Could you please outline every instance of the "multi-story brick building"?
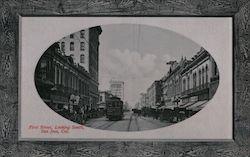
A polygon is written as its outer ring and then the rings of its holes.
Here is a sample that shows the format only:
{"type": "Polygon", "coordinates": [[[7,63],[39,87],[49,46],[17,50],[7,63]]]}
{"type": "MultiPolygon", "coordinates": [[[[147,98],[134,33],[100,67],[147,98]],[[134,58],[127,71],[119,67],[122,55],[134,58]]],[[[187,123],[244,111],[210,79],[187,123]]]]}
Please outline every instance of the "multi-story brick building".
{"type": "Polygon", "coordinates": [[[85,68],[85,70],[89,72],[89,51],[90,35],[90,31],[92,28],[83,30],[73,33],[68,36],[63,37],[62,39],[58,41],[61,51],[63,54],[64,55],[71,56],[76,64],[78,64],[85,68]]]}
{"type": "Polygon", "coordinates": [[[99,37],[102,32],[102,30],[100,26],[95,27],[89,28],[89,71],[91,79],[90,80],[90,86],[89,84],[90,90],[90,104],[93,109],[97,109],[98,105],[97,105],[99,98],[99,93],[98,89],[99,83],[99,46],[100,42],[99,41],[99,37]]]}
{"type": "Polygon", "coordinates": [[[59,110],[64,106],[70,107],[70,105],[77,106],[81,108],[87,109],[89,104],[89,82],[90,76],[88,72],[82,67],[78,65],[74,64],[72,57],[68,56],[64,56],[60,51],[59,44],[55,43],[47,49],[40,59],[37,65],[35,72],[35,82],[37,90],[42,99],[46,103],[55,110],[59,110]],[[79,96],[80,100],[73,99],[79,96]],[[72,102],[72,104],[69,103],[72,102]]]}
{"type": "MultiPolygon", "coordinates": [[[[177,105],[176,102],[177,100],[180,101],[181,101],[180,96],[181,98],[181,85],[182,85],[181,81],[181,76],[180,74],[183,68],[189,61],[185,59],[184,60],[183,56],[180,62],[175,61],[171,61],[166,64],[170,64],[170,66],[169,70],[165,76],[161,79],[162,83],[162,100],[167,108],[173,108],[177,105]]],[[[178,102],[180,103],[182,102],[178,102]]]]}
{"type": "Polygon", "coordinates": [[[98,87],[98,78],[99,46],[99,37],[102,31],[101,26],[96,26],[98,27],[94,27],[74,33],[62,39],[48,48],[41,58],[36,68],[35,77],[36,85],[39,93],[43,100],[48,103],[51,107],[56,108],[68,104],[72,104],[79,107],[83,107],[86,111],[92,110],[97,108],[97,103],[99,98],[98,87]]]}
{"type": "Polygon", "coordinates": [[[164,109],[161,116],[168,119],[172,121],[177,121],[182,120],[191,115],[202,109],[206,104],[206,102],[212,98],[216,91],[219,83],[219,73],[215,62],[212,57],[205,49],[201,48],[192,58],[191,60],[187,60],[186,58],[182,58],[180,62],[170,61],[170,67],[166,75],[161,79],[162,83],[162,100],[164,105],[158,109],[164,109]]]}
{"type": "Polygon", "coordinates": [[[169,62],[171,65],[167,74],[161,79],[162,83],[163,99],[165,107],[172,109],[176,107],[186,108],[188,109],[197,110],[201,109],[202,105],[210,99],[211,99],[215,92],[218,86],[219,80],[219,75],[217,67],[215,62],[209,53],[205,49],[201,48],[199,52],[193,56],[191,60],[187,60],[186,58],[182,58],[180,62],[173,61],[169,62]]]}
{"type": "Polygon", "coordinates": [[[199,52],[193,57],[191,62],[183,69],[181,73],[182,85],[182,97],[183,103],[188,108],[186,109],[194,110],[198,110],[202,108],[202,105],[205,105],[206,102],[213,97],[218,86],[219,82],[219,75],[216,63],[212,57],[205,49],[201,48],[199,52]]]}

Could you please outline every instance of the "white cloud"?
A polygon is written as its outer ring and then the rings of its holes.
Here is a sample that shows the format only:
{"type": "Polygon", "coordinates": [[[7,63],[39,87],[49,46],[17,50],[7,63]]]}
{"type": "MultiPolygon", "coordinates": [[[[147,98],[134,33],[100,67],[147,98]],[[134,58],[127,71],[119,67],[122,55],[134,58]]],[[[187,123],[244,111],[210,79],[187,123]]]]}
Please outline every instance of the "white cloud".
{"type": "Polygon", "coordinates": [[[142,54],[138,52],[128,50],[128,49],[124,50],[114,49],[107,52],[100,53],[99,62],[100,65],[99,74],[100,75],[99,80],[100,84],[99,89],[102,90],[107,90],[109,87],[109,81],[112,79],[123,80],[125,83],[125,99],[133,106],[136,101],[139,101],[139,94],[142,92],[146,92],[146,89],[152,84],[154,80],[162,78],[161,77],[162,72],[157,69],[157,65],[156,60],[157,59],[156,55],[148,53],[144,53],[142,54]]]}

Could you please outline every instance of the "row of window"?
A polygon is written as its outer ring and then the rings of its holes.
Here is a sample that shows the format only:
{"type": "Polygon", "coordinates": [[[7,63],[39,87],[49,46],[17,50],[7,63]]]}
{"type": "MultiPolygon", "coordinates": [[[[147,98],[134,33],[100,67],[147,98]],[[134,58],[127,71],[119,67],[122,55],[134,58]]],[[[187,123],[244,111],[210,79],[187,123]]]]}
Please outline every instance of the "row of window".
{"type": "MultiPolygon", "coordinates": [[[[206,65],[205,69],[203,66],[202,69],[199,69],[198,74],[199,85],[203,85],[207,83],[208,83],[208,66],[206,65]]],[[[190,88],[190,76],[187,76],[187,79],[183,79],[183,91],[191,89],[190,88]]],[[[193,87],[194,89],[197,85],[197,74],[195,71],[193,74],[193,87]]]]}
{"type": "MultiPolygon", "coordinates": [[[[74,42],[70,42],[70,45],[69,50],[71,51],[75,51],[75,43],[74,42]]],[[[85,49],[85,42],[80,42],[80,49],[79,47],[80,51],[84,51],[85,49]]],[[[65,51],[65,42],[61,42],[61,49],[64,53],[65,51]]]]}
{"type": "MultiPolygon", "coordinates": [[[[85,30],[81,30],[80,33],[80,38],[85,38],[85,30]]],[[[73,39],[75,36],[75,34],[70,34],[70,38],[73,39]]]]}
{"type": "MultiPolygon", "coordinates": [[[[85,61],[85,56],[86,55],[82,54],[80,56],[80,63],[83,63],[84,65],[85,61]]],[[[69,55],[73,58],[74,58],[74,54],[69,55]]]]}
{"type": "MultiPolygon", "coordinates": [[[[182,91],[188,90],[192,87],[190,87],[191,79],[190,75],[189,75],[181,81],[181,79],[177,79],[176,81],[173,79],[167,83],[165,88],[166,90],[164,91],[165,95],[172,96],[182,91]]],[[[198,71],[198,78],[199,84],[197,85],[202,85],[208,83],[208,66],[206,65],[204,69],[204,67],[198,71]]],[[[197,84],[197,74],[195,71],[192,75],[193,84],[192,88],[196,88],[197,84]]]]}
{"type": "Polygon", "coordinates": [[[57,66],[55,66],[55,68],[54,81],[56,85],[62,85],[62,86],[70,88],[79,92],[85,95],[88,95],[89,88],[88,84],[83,81],[76,76],[75,77],[72,73],[66,72],[57,66]]]}

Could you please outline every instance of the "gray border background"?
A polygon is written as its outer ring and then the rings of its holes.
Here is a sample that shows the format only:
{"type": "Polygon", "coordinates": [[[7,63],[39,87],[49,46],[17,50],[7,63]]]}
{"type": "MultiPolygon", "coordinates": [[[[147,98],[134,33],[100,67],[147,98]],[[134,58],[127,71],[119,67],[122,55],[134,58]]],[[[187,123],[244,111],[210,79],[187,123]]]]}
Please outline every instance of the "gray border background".
{"type": "Polygon", "coordinates": [[[250,81],[250,55],[249,49],[250,45],[249,33],[250,35],[250,10],[250,4],[249,0],[206,0],[202,1],[196,0],[171,0],[167,1],[159,0],[95,0],[97,1],[83,0],[68,1],[58,0],[53,1],[45,0],[9,0],[0,2],[0,102],[0,156],[96,156],[136,156],[210,156],[214,157],[221,156],[226,156],[245,157],[250,155],[250,81]],[[18,14],[24,15],[39,16],[51,15],[49,16],[60,15],[78,16],[83,15],[87,16],[96,15],[123,16],[125,15],[136,16],[234,16],[234,119],[234,142],[149,142],[127,142],[123,141],[109,142],[18,142],[17,133],[18,123],[17,125],[18,97],[17,98],[18,85],[18,14]]]}

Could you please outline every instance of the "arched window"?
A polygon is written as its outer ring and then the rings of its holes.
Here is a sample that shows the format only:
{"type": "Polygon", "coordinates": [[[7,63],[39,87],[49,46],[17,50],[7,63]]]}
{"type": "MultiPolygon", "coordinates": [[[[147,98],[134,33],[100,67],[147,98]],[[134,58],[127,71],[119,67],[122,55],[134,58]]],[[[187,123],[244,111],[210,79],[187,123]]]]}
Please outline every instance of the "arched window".
{"type": "Polygon", "coordinates": [[[208,83],[208,65],[207,64],[205,69],[207,69],[205,71],[206,75],[205,73],[206,77],[206,83],[208,83]]]}
{"type": "Polygon", "coordinates": [[[197,83],[196,82],[196,73],[197,72],[193,73],[193,88],[195,88],[197,83]]]}
{"type": "Polygon", "coordinates": [[[58,66],[57,69],[57,82],[56,80],[57,84],[60,84],[59,79],[60,81],[60,71],[58,66]]]}
{"type": "Polygon", "coordinates": [[[187,78],[187,90],[189,90],[189,86],[190,82],[189,84],[190,80],[189,75],[187,78]]]}
{"type": "Polygon", "coordinates": [[[54,81],[56,85],[57,83],[57,76],[58,78],[57,70],[57,66],[55,66],[55,80],[54,81]]]}
{"type": "Polygon", "coordinates": [[[64,85],[64,72],[62,68],[61,73],[61,85],[65,86],[64,85]]]}
{"type": "Polygon", "coordinates": [[[82,80],[79,80],[79,91],[82,95],[82,80]]]}
{"type": "Polygon", "coordinates": [[[70,51],[74,51],[74,42],[70,42],[70,51]]]}
{"type": "Polygon", "coordinates": [[[74,86],[74,81],[73,83],[74,79],[74,76],[72,76],[71,79],[71,87],[73,90],[74,86]]]}
{"type": "Polygon", "coordinates": [[[201,84],[201,70],[199,70],[199,87],[201,84]]]}
{"type": "Polygon", "coordinates": [[[61,86],[62,82],[62,71],[60,67],[59,69],[59,79],[58,84],[60,84],[61,86]]]}
{"type": "Polygon", "coordinates": [[[183,79],[183,91],[187,90],[186,89],[186,81],[187,80],[183,79]]]}
{"type": "Polygon", "coordinates": [[[204,85],[204,80],[205,80],[204,76],[205,74],[204,67],[202,67],[202,85],[204,85]]]}

